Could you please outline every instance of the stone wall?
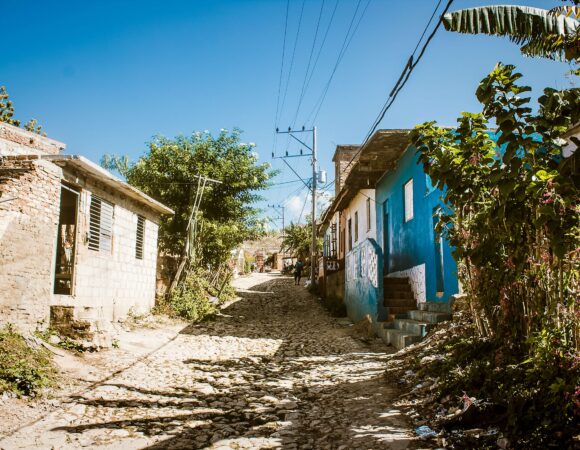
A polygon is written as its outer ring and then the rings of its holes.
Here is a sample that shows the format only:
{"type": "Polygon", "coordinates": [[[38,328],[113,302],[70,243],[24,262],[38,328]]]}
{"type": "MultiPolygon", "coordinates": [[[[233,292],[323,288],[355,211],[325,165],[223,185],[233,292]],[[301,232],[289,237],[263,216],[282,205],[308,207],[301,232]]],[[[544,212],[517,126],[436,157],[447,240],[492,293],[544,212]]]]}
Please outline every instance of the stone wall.
{"type": "Polygon", "coordinates": [[[327,297],[336,299],[344,302],[345,273],[344,269],[339,271],[328,273],[325,278],[325,292],[327,297]]]}
{"type": "Polygon", "coordinates": [[[9,161],[5,160],[0,162],[0,324],[11,323],[17,325],[20,329],[30,331],[47,325],[49,314],[49,304],[52,292],[53,280],[54,251],[57,233],[59,210],[61,169],[47,161],[37,160],[31,161],[23,160],[9,161]]]}
{"type": "Polygon", "coordinates": [[[77,250],[75,266],[75,279],[73,295],[54,295],[52,304],[62,306],[75,306],[76,320],[92,320],[114,321],[127,316],[130,310],[138,314],[148,312],[155,304],[158,224],[159,216],[140,204],[115,191],[105,187],[82,174],[70,173],[65,169],[65,179],[75,182],[81,189],[78,223],[77,250]],[[88,248],[89,214],[91,195],[96,195],[114,205],[112,249],[110,252],[92,250],[88,248]],[[145,217],[145,225],[143,259],[137,259],[135,254],[137,226],[137,213],[145,217]]]}
{"type": "Polygon", "coordinates": [[[67,146],[63,143],[29,131],[4,123],[0,123],[0,156],[28,155],[35,154],[40,154],[57,155],[67,146]]]}

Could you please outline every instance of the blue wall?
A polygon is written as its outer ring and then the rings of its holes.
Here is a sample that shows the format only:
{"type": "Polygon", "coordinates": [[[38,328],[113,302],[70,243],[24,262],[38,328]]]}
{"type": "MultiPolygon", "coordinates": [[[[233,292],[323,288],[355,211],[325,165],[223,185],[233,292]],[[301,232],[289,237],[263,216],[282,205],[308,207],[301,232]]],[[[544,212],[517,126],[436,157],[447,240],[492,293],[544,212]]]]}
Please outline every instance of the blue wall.
{"type": "Polygon", "coordinates": [[[458,292],[457,268],[448,243],[444,240],[441,247],[443,267],[439,283],[443,283],[443,297],[437,297],[437,257],[433,217],[434,209],[443,206],[441,199],[442,192],[429,184],[427,177],[418,161],[418,154],[414,147],[410,146],[401,157],[395,170],[383,176],[376,185],[376,198],[377,240],[385,256],[386,273],[404,270],[425,263],[426,291],[427,301],[447,301],[450,296],[458,292]],[[414,217],[406,223],[404,219],[404,184],[413,178],[413,197],[414,217]],[[388,214],[388,244],[386,249],[383,241],[385,226],[384,222],[385,210],[388,214]]]}
{"type": "Polygon", "coordinates": [[[358,244],[346,255],[345,268],[345,303],[349,317],[354,323],[361,320],[368,314],[374,322],[385,319],[385,309],[383,305],[383,287],[382,278],[383,274],[382,259],[382,253],[379,245],[372,239],[366,239],[358,244]],[[376,273],[369,267],[373,258],[376,263],[376,273]]]}

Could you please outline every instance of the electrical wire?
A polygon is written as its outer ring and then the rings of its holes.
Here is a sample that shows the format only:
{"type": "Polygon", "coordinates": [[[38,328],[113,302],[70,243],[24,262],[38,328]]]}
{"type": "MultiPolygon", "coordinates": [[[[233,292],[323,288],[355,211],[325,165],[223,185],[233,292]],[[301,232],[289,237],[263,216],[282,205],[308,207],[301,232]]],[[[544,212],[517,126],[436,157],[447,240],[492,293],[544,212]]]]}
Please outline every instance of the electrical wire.
{"type": "Polygon", "coordinates": [[[280,107],[280,98],[283,74],[285,55],[286,43],[288,23],[289,10],[290,0],[287,0],[285,21],[283,42],[282,51],[281,64],[279,80],[278,88],[276,109],[275,122],[275,128],[278,124],[279,113],[280,107]]]}
{"type": "Polygon", "coordinates": [[[314,123],[323,105],[327,95],[336,72],[358,29],[363,18],[372,0],[368,0],[353,30],[353,26],[355,22],[362,0],[359,0],[356,7],[344,40],[331,74],[327,82],[319,99],[315,104],[313,109],[306,120],[307,123],[314,123]]]}
{"type": "Polygon", "coordinates": [[[304,10],[305,2],[307,0],[303,0],[297,29],[296,36],[294,43],[293,51],[290,64],[288,75],[286,82],[286,85],[282,102],[280,113],[284,110],[285,103],[292,73],[297,45],[299,38],[304,10]]]}
{"type": "Polygon", "coordinates": [[[315,71],[318,64],[319,59],[326,41],[335,16],[336,11],[338,7],[339,1],[340,0],[336,0],[336,2],[328,24],[326,29],[325,34],[320,47],[317,53],[317,55],[314,63],[313,68],[308,79],[305,90],[307,90],[309,86],[315,71]]]}
{"type": "MultiPolygon", "coordinates": [[[[437,32],[442,22],[442,18],[448,11],[454,0],[448,0],[438,22],[426,40],[422,47],[418,57],[414,60],[414,56],[419,46],[418,44],[408,60],[397,82],[391,91],[386,101],[358,150],[353,156],[345,168],[348,168],[360,153],[381,122],[403,88],[407,82],[411,74],[422,58],[427,48],[437,32]]],[[[419,40],[419,45],[435,14],[439,7],[440,3],[439,1],[419,40]]]]}
{"type": "Polygon", "coordinates": [[[291,125],[293,128],[297,117],[303,100],[305,95],[305,88],[308,77],[309,72],[311,65],[318,34],[323,11],[324,9],[325,0],[322,0],[317,22],[315,32],[311,49],[304,77],[298,103],[294,117],[291,123],[291,125]]]}

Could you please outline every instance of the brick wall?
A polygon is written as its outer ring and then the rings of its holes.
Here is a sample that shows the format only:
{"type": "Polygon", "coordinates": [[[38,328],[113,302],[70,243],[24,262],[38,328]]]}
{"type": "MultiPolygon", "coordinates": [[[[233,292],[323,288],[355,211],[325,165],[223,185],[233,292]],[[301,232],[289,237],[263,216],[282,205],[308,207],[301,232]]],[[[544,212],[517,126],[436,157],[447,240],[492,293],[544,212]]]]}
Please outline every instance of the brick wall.
{"type": "Polygon", "coordinates": [[[8,124],[0,122],[0,156],[28,155],[35,154],[46,154],[55,155],[60,153],[66,146],[64,143],[42,136],[8,124]]]}
{"type": "Polygon", "coordinates": [[[157,241],[159,216],[136,202],[81,175],[69,173],[65,170],[65,178],[82,185],[78,220],[77,253],[75,265],[75,288],[72,296],[54,295],[53,305],[75,306],[76,319],[93,319],[116,320],[126,316],[131,309],[137,313],[147,312],[154,306],[156,285],[157,241]],[[114,205],[112,252],[107,252],[88,249],[89,209],[92,195],[96,195],[114,205]],[[136,259],[135,253],[137,222],[137,213],[145,217],[144,251],[142,260],[136,259]]]}
{"type": "Polygon", "coordinates": [[[338,194],[342,188],[348,175],[354,166],[356,161],[357,153],[360,147],[356,145],[338,145],[333,158],[335,165],[335,194],[338,194]]]}
{"type": "Polygon", "coordinates": [[[20,160],[18,161],[0,161],[0,240],[0,324],[13,323],[23,330],[30,330],[47,325],[49,314],[49,304],[52,292],[54,255],[59,211],[61,169],[47,161],[37,160],[32,161],[20,160]]]}

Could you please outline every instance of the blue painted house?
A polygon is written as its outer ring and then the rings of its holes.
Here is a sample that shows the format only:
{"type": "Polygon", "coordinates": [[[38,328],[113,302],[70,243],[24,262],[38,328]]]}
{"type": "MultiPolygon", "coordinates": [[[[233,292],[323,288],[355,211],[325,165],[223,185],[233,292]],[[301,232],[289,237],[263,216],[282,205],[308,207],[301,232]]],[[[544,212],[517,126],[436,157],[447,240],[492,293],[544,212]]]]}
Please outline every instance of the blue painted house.
{"type": "MultiPolygon", "coordinates": [[[[378,334],[387,342],[399,348],[421,339],[433,323],[449,318],[449,299],[459,290],[455,265],[448,242],[439,238],[435,232],[437,210],[444,206],[441,199],[442,192],[432,186],[418,161],[417,151],[408,142],[409,130],[378,130],[350,159],[347,172],[340,177],[343,181],[332,204],[321,219],[328,256],[330,249],[344,267],[344,301],[349,318],[356,322],[365,318],[373,323],[378,334]]],[[[347,167],[336,164],[337,172],[347,167]]]]}

